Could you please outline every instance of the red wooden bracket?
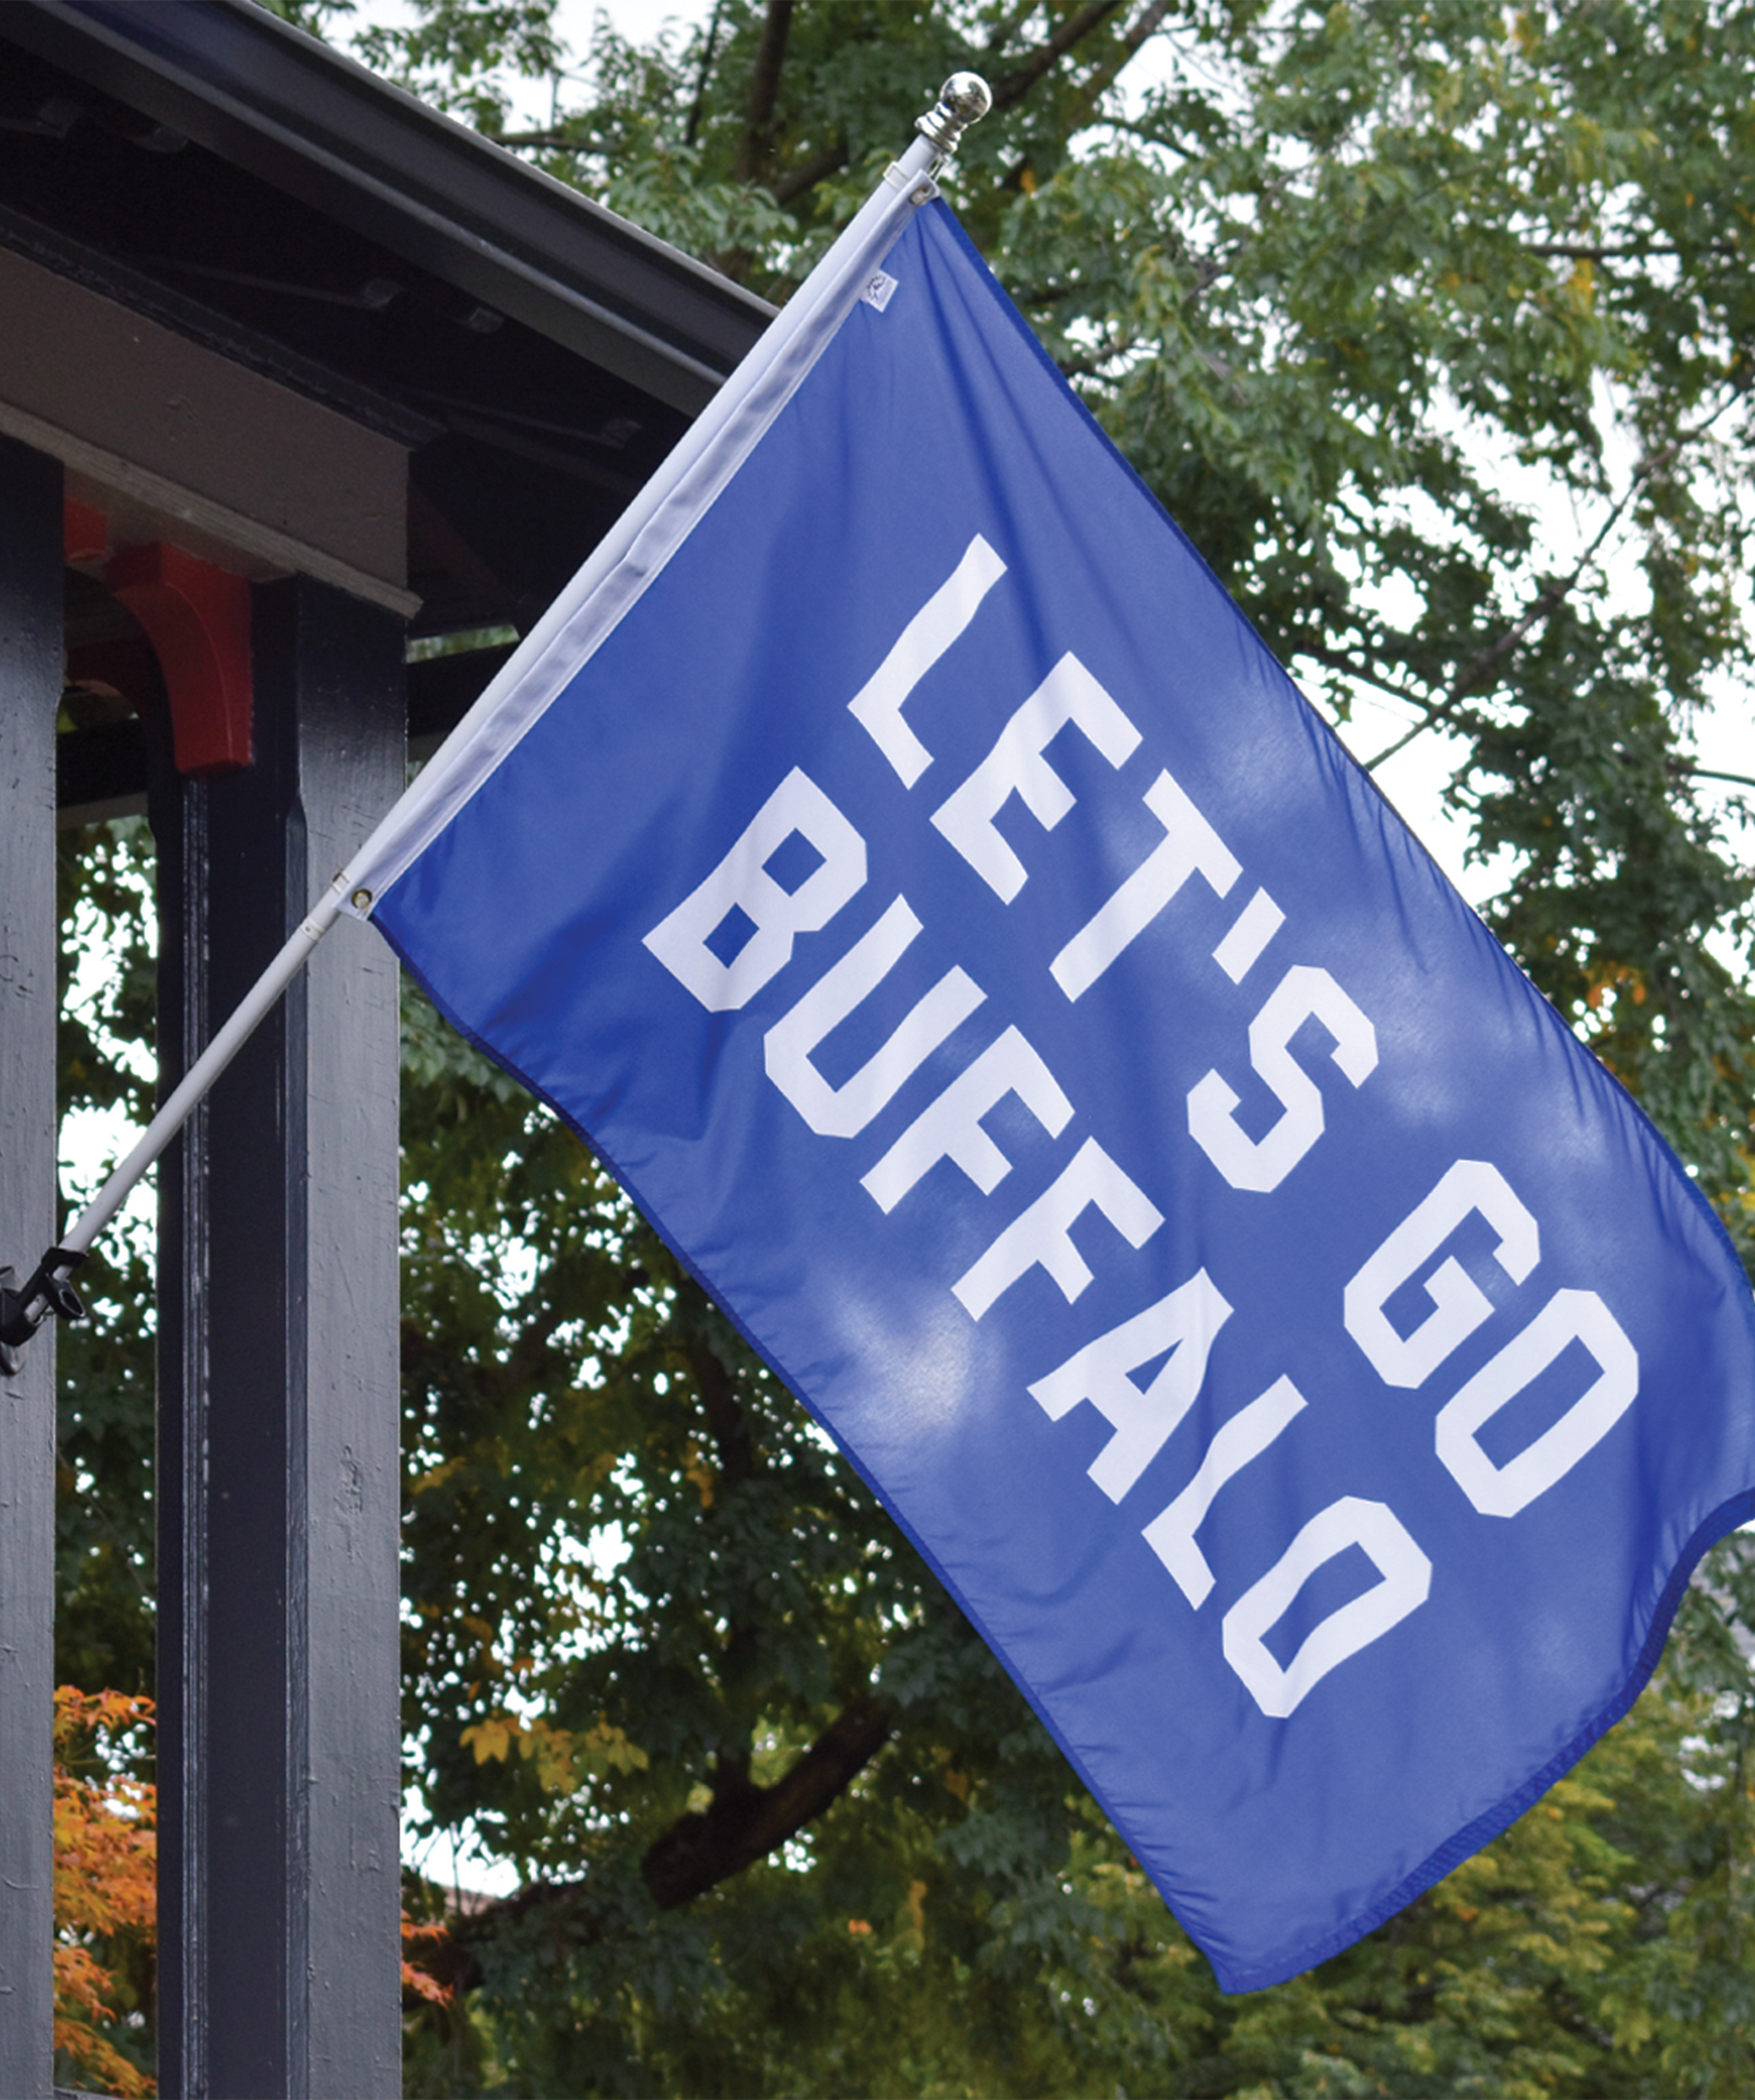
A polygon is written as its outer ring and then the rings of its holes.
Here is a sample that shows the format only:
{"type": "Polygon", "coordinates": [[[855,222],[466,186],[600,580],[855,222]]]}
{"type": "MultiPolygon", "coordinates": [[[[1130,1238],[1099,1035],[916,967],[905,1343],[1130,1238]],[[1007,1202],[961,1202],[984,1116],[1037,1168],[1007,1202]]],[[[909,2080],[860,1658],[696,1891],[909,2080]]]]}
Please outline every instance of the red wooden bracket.
{"type": "Polygon", "coordinates": [[[70,497],[64,500],[64,558],[69,566],[79,567],[103,564],[107,558],[109,548],[108,520],[103,511],[70,497]]]}
{"type": "Polygon", "coordinates": [[[133,613],[153,645],[163,677],[171,714],[174,757],[179,772],[198,778],[248,767],[252,751],[251,591],[248,584],[174,545],[161,542],[127,548],[110,560],[105,576],[109,591],[133,613]]]}

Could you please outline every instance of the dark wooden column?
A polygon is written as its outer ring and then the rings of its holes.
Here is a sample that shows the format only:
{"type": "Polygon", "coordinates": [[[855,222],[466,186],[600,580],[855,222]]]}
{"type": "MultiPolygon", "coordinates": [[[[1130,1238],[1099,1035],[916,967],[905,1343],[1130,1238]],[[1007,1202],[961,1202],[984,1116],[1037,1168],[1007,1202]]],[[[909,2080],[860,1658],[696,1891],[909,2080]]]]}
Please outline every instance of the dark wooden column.
{"type": "MultiPolygon", "coordinates": [[[[61,469],[58,462],[0,438],[0,1259],[26,1276],[56,1232],[55,725],[62,673],[61,469]]],[[[19,1376],[0,1381],[0,2092],[13,2100],[46,2100],[51,2087],[51,1737],[53,1672],[54,1379],[52,1321],[26,1346],[19,1376]]]]}
{"type": "MultiPolygon", "coordinates": [[[[372,931],[344,921],[217,1088],[162,1170],[160,1570],[161,2091],[169,2100],[375,2100],[400,2093],[397,1258],[397,974],[393,956],[372,931]]],[[[295,580],[259,587],[253,595],[254,762],[246,772],[194,784],[161,769],[153,796],[162,880],[162,1032],[167,1065],[186,1061],[227,1013],[401,787],[404,748],[400,622],[327,586],[295,580]]]]}

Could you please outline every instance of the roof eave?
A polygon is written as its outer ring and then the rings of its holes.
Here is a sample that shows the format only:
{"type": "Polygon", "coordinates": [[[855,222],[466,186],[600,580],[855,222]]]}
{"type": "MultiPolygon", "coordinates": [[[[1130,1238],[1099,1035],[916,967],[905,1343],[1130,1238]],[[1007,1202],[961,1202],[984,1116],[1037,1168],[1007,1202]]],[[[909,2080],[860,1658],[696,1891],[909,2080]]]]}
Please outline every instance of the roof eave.
{"type": "Polygon", "coordinates": [[[5,8],[0,34],[371,237],[392,252],[673,406],[694,413],[758,336],[773,309],[742,289],[245,0],[32,0],[5,8]]]}

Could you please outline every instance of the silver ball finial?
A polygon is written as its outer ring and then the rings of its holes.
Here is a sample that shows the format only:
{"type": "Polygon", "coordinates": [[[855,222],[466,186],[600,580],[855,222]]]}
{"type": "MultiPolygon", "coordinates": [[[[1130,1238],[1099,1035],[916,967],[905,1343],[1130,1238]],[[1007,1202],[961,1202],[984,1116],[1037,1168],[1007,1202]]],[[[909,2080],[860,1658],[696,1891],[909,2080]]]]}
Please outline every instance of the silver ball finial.
{"type": "Polygon", "coordinates": [[[990,112],[993,97],[988,83],[974,72],[959,72],[950,77],[943,85],[933,110],[917,119],[916,127],[943,155],[954,152],[964,130],[990,112]]]}

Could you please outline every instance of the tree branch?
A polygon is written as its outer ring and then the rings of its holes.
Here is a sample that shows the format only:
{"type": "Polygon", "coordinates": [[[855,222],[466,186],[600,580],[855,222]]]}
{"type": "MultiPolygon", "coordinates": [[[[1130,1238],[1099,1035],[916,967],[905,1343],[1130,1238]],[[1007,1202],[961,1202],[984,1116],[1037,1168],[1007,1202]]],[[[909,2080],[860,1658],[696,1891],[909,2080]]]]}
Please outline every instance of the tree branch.
{"type": "MultiPolygon", "coordinates": [[[[642,1878],[659,1909],[677,1909],[772,1853],[824,1812],[881,1751],[894,1729],[894,1709],[868,1692],[855,1699],[777,1781],[764,1788],[749,1781],[747,1760],[722,1765],[711,1808],[684,1816],[649,1847],[641,1863],[642,1878]]],[[[479,1987],[484,1976],[478,1948],[499,1930],[535,1913],[547,1916],[553,1933],[589,1942],[600,1930],[591,1917],[588,1880],[539,1881],[452,1919],[446,1939],[421,1953],[420,1966],[448,1990],[458,1993],[479,1987]]]]}
{"type": "Polygon", "coordinates": [[[1521,618],[1480,650],[1458,671],[1443,695],[1428,705],[1420,720],[1364,765],[1367,772],[1381,765],[1439,721],[1451,718],[1461,700],[1512,652],[1529,632],[1552,616],[1580,582],[1603,544],[1647,483],[1670,465],[1680,451],[1682,440],[1678,438],[1640,465],[1622,496],[1614,503],[1569,574],[1550,580],[1521,618]]]}
{"type": "Polygon", "coordinates": [[[755,1449],[728,1369],[718,1355],[703,1342],[693,1341],[686,1348],[685,1354],[716,1449],[722,1484],[730,1488],[748,1478],[755,1469],[755,1449]]]}
{"type": "Polygon", "coordinates": [[[743,131],[740,139],[733,168],[734,180],[742,184],[754,183],[765,170],[771,155],[774,118],[789,34],[795,0],[769,0],[746,100],[743,131]]]}
{"type": "Polygon", "coordinates": [[[894,1729],[894,1709],[868,1692],[848,1707],[781,1778],[765,1788],[749,1780],[747,1770],[735,1765],[723,1773],[711,1807],[684,1816],[648,1848],[640,1872],[655,1902],[662,1910],[679,1907],[773,1852],[823,1812],[881,1750],[894,1729]]]}
{"type": "Polygon", "coordinates": [[[1040,5],[1042,0],[1017,0],[1015,4],[1003,19],[993,27],[986,42],[985,51],[988,56],[997,56],[1040,5]]]}
{"type": "Polygon", "coordinates": [[[1659,257],[1674,258],[1695,253],[1727,257],[1735,254],[1733,250],[1717,244],[1706,244],[1697,250],[1689,250],[1674,244],[1637,243],[1596,244],[1553,242],[1525,244],[1526,252],[1540,257],[1598,262],[1622,260],[1642,260],[1659,257]]]}
{"type": "Polygon", "coordinates": [[[692,148],[697,143],[700,131],[704,117],[712,66],[717,54],[722,18],[723,0],[715,0],[697,69],[694,94],[685,132],[685,143],[692,148]]]}
{"type": "Polygon", "coordinates": [[[1033,51],[1027,61],[993,83],[993,107],[996,111],[1015,106],[1085,36],[1117,11],[1125,0],[1087,0],[1087,5],[1070,16],[1054,33],[1033,51]]]}
{"type": "Polygon", "coordinates": [[[1292,658],[1305,657],[1362,685],[1368,686],[1417,710],[1434,705],[1426,696],[1392,680],[1383,671],[1372,668],[1351,652],[1322,642],[1301,640],[1290,646],[1289,653],[1292,658]]]}
{"type": "Polygon", "coordinates": [[[1094,112],[1098,98],[1109,88],[1170,14],[1177,0],[1153,0],[1127,32],[1116,56],[1088,77],[1082,85],[1082,103],[1088,114],[1094,112]]]}
{"type": "Polygon", "coordinates": [[[821,180],[842,169],[848,163],[849,151],[846,143],[822,149],[768,185],[770,194],[777,204],[784,206],[821,180]]]}
{"type": "Polygon", "coordinates": [[[1481,651],[1457,675],[1445,693],[1427,706],[1419,721],[1363,766],[1368,771],[1386,761],[1437,722],[1452,718],[1456,705],[1475,684],[1510,653],[1533,626],[1552,614],[1577,585],[1610,533],[1626,513],[1642,489],[1675,465],[1686,445],[1704,436],[1755,385],[1755,366],[1733,381],[1718,404],[1691,425],[1683,425],[1670,440],[1639,464],[1623,495],[1616,502],[1570,574],[1549,584],[1518,623],[1481,651]]]}

